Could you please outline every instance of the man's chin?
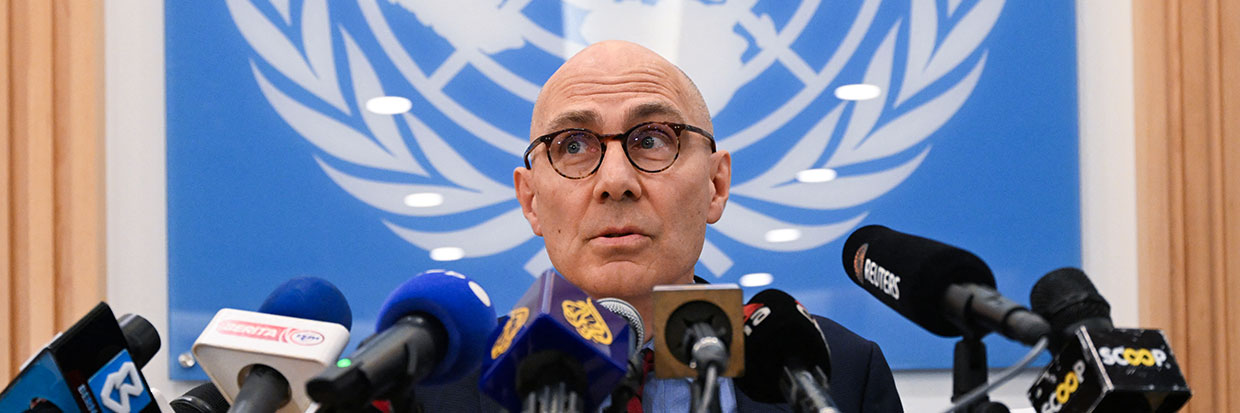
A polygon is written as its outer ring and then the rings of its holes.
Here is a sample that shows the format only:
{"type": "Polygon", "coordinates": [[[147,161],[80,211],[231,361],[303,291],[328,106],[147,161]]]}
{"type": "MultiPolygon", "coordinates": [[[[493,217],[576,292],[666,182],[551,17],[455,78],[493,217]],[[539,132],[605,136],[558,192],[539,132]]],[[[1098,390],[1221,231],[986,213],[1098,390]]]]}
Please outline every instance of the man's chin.
{"type": "Polygon", "coordinates": [[[680,283],[691,281],[682,281],[663,275],[651,273],[649,267],[626,263],[609,263],[598,268],[580,279],[571,279],[569,280],[592,296],[599,298],[612,297],[626,299],[648,295],[656,285],[680,283]]]}

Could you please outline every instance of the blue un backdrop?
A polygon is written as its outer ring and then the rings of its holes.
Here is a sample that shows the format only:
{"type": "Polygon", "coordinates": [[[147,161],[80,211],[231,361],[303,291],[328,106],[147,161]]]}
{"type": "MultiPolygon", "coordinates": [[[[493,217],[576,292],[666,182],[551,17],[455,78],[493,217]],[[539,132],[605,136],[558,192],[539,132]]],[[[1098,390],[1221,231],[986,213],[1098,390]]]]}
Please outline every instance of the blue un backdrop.
{"type": "MultiPolygon", "coordinates": [[[[450,268],[474,278],[489,291],[498,313],[505,313],[548,264],[541,240],[529,232],[511,188],[511,174],[528,140],[528,121],[539,87],[563,60],[590,43],[614,37],[643,43],[681,66],[703,88],[721,148],[733,153],[733,191],[722,221],[710,227],[697,273],[712,282],[737,282],[743,274],[770,273],[773,287],[787,291],[814,312],[828,316],[881,345],[893,369],[947,368],[954,341],[928,334],[872,298],[845,277],[840,256],[844,238],[859,225],[878,224],[968,248],[992,266],[1002,293],[1023,302],[1034,280],[1054,268],[1081,265],[1074,2],[936,1],[497,1],[360,0],[356,2],[231,0],[224,2],[166,2],[166,28],[170,357],[185,353],[219,307],[255,310],[269,291],[291,277],[307,275],[326,278],[343,289],[354,311],[354,342],[371,333],[380,303],[389,291],[414,274],[430,268],[450,268]],[[365,110],[367,100],[380,96],[402,96],[413,102],[408,113],[382,116],[365,110]],[[877,99],[850,102],[835,96],[836,87],[861,83],[880,86],[877,99]],[[812,168],[831,169],[837,179],[816,183],[796,182],[795,172],[812,168]],[[441,193],[442,203],[428,207],[409,206],[408,195],[441,193]],[[447,247],[464,258],[447,262],[431,260],[430,251],[447,247]],[[765,238],[772,229],[799,235],[790,240],[765,238]]],[[[989,340],[992,365],[1013,363],[1025,350],[1001,338],[989,340]]],[[[173,379],[206,379],[200,370],[173,368],[173,379]]],[[[749,296],[766,287],[747,287],[749,296]]]]}

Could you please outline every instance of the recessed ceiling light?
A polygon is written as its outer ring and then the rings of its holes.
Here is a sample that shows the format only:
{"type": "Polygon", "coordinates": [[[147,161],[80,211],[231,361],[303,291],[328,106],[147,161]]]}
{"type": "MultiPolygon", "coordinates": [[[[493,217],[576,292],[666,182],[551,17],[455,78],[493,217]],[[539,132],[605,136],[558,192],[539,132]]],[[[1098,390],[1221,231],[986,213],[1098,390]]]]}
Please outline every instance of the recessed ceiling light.
{"type": "Polygon", "coordinates": [[[798,172],[795,176],[797,181],[805,183],[818,183],[832,181],[837,177],[837,173],[834,169],[820,168],[813,169],[809,169],[798,172]]]}
{"type": "Polygon", "coordinates": [[[411,101],[407,98],[396,96],[383,96],[369,99],[365,105],[367,110],[374,113],[386,115],[391,115],[403,113],[409,111],[412,105],[411,101]]]}
{"type": "Polygon", "coordinates": [[[746,274],[740,277],[739,282],[740,285],[746,287],[760,287],[768,285],[773,282],[773,276],[769,273],[749,273],[751,274],[746,274]]]}
{"type": "Polygon", "coordinates": [[[838,87],[834,90],[834,95],[841,100],[852,100],[856,101],[872,99],[879,97],[883,91],[878,86],[867,84],[851,84],[838,87]]]}
{"type": "Polygon", "coordinates": [[[404,202],[408,207],[421,208],[434,207],[443,204],[444,198],[442,194],[431,192],[425,193],[415,193],[408,195],[404,198],[404,202]]]}
{"type": "Polygon", "coordinates": [[[764,237],[767,242],[776,243],[789,242],[797,240],[801,237],[801,231],[794,228],[786,228],[784,229],[777,229],[766,232],[764,237]]]}
{"type": "Polygon", "coordinates": [[[431,250],[429,255],[432,260],[437,261],[453,261],[458,260],[464,257],[464,249],[457,247],[439,247],[431,250]]]}

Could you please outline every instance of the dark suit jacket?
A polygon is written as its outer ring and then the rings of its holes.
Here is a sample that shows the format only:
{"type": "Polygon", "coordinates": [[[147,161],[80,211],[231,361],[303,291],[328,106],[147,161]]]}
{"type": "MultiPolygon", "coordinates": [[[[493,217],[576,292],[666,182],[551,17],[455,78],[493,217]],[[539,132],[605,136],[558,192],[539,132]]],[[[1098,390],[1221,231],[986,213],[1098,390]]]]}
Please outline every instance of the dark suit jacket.
{"type": "MultiPolygon", "coordinates": [[[[903,412],[890,369],[878,345],[857,335],[832,320],[815,316],[827,340],[831,353],[831,373],[829,379],[830,392],[841,413],[878,412],[903,412]]],[[[478,387],[479,371],[475,370],[456,382],[435,386],[420,386],[414,392],[423,412],[499,412],[504,410],[491,398],[481,394],[478,387]]],[[[789,404],[767,404],[754,401],[736,389],[738,412],[792,412],[789,404]]]]}

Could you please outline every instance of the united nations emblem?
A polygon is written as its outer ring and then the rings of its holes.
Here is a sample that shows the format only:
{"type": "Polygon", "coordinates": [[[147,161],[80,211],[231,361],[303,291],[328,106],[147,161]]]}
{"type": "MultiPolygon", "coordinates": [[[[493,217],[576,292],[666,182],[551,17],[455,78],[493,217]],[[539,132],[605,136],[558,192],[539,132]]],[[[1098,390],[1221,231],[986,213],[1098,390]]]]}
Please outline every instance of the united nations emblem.
{"type": "MultiPolygon", "coordinates": [[[[452,247],[455,258],[481,258],[513,250],[533,237],[504,177],[520,161],[529,122],[522,117],[538,95],[540,84],[556,66],[588,44],[607,39],[627,39],[651,48],[680,66],[699,85],[720,133],[719,148],[733,153],[735,159],[770,157],[757,173],[735,173],[727,208],[704,242],[699,260],[708,273],[721,277],[735,264],[721,244],[737,253],[745,249],[779,252],[807,251],[836,240],[857,226],[870,213],[867,205],[903,183],[931,153],[927,138],[954,116],[977,86],[988,56],[981,45],[999,17],[1004,0],[910,2],[901,19],[875,19],[882,1],[868,0],[843,8],[819,1],[779,2],[785,10],[774,14],[753,0],[621,1],[472,1],[360,0],[346,13],[330,13],[327,0],[306,0],[297,8],[286,1],[260,5],[248,0],[229,0],[226,4],[241,34],[256,52],[250,64],[258,89],[287,124],[315,148],[311,155],[326,176],[351,196],[375,209],[379,221],[396,236],[428,252],[452,247]],[[404,113],[383,116],[362,109],[371,97],[406,95],[417,104],[404,113]],[[874,85],[882,93],[874,99],[859,101],[833,97],[831,91],[855,84],[874,85]],[[814,25],[841,8],[856,12],[826,30],[814,25]],[[806,170],[831,170],[829,181],[805,182],[792,178],[806,170]],[[747,93],[765,96],[768,102],[738,101],[747,93]],[[831,47],[822,47],[824,32],[832,32],[831,47]],[[279,17],[261,9],[277,7],[279,17]],[[348,24],[333,20],[348,14],[348,24]]],[[[551,265],[544,248],[526,258],[524,269],[534,277],[551,265]]],[[[345,2],[330,2],[331,9],[344,8],[345,2]]]]}

